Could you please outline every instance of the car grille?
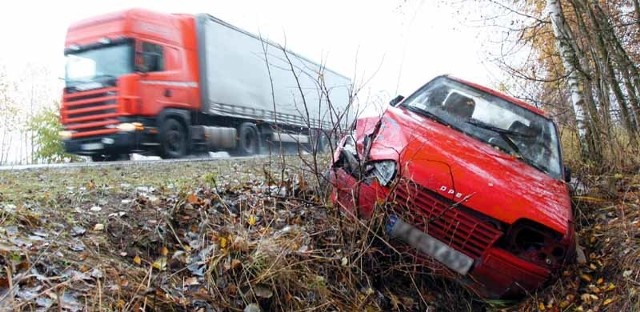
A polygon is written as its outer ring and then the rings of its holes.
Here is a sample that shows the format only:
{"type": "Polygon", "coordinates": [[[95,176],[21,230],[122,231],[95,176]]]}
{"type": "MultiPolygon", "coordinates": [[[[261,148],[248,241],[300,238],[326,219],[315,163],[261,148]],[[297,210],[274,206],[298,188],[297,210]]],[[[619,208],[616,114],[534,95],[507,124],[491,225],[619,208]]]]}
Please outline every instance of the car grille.
{"type": "Polygon", "coordinates": [[[95,135],[115,133],[118,130],[114,127],[118,122],[117,115],[117,95],[115,87],[96,90],[65,94],[63,98],[64,103],[62,113],[62,119],[66,130],[74,131],[73,138],[95,135]]]}
{"type": "Polygon", "coordinates": [[[395,196],[393,208],[405,221],[412,224],[426,233],[473,258],[480,258],[485,250],[499,239],[502,233],[496,226],[489,221],[477,217],[461,206],[411,182],[401,181],[396,187],[394,192],[395,196]]]}

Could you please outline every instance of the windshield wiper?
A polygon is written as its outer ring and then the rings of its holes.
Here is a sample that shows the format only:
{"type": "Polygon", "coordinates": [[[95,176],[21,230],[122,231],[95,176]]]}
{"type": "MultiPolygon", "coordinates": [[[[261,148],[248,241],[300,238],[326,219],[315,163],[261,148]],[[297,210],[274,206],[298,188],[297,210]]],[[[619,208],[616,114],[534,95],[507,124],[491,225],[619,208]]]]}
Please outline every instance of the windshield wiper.
{"type": "Polygon", "coordinates": [[[480,128],[482,128],[496,133],[508,144],[512,151],[516,156],[520,158],[524,158],[520,150],[513,140],[508,135],[517,135],[518,133],[493,126],[477,120],[472,119],[467,121],[467,123],[471,124],[480,128]]]}
{"type": "Polygon", "coordinates": [[[445,125],[451,126],[451,124],[446,121],[441,117],[429,111],[425,110],[412,106],[405,105],[404,107],[408,110],[425,116],[428,118],[432,119],[437,122],[442,124],[445,125]]]}
{"type": "Polygon", "coordinates": [[[507,143],[512,150],[513,154],[527,164],[545,173],[549,173],[547,169],[528,158],[524,157],[520,150],[513,140],[511,139],[511,135],[515,136],[530,137],[521,133],[517,132],[496,127],[477,120],[469,120],[467,122],[478,127],[498,133],[501,138],[507,143]]]}
{"type": "Polygon", "coordinates": [[[107,74],[98,74],[94,76],[93,79],[99,79],[103,78],[115,80],[117,77],[113,75],[107,74]]]}

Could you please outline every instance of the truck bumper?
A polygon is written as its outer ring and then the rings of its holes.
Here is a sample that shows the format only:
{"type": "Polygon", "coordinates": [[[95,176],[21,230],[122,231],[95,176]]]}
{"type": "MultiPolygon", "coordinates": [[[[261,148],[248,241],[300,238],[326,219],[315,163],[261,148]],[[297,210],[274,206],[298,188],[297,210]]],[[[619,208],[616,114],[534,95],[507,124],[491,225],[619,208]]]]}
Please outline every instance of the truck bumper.
{"type": "Polygon", "coordinates": [[[94,137],[63,140],[64,147],[66,152],[81,155],[107,155],[128,154],[132,152],[147,151],[151,146],[153,141],[150,134],[142,132],[127,132],[125,133],[118,133],[94,137]]]}

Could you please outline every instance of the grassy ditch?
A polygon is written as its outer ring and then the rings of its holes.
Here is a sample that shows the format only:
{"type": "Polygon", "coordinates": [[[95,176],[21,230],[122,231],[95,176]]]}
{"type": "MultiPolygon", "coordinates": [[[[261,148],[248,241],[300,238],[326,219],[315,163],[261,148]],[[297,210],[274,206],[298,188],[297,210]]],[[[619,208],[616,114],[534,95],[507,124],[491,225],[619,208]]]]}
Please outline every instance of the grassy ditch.
{"type": "Polygon", "coordinates": [[[380,218],[363,221],[347,218],[318,195],[316,178],[311,163],[296,157],[190,163],[136,164],[108,167],[0,171],[0,306],[17,311],[47,310],[68,311],[345,311],[514,311],[635,310],[640,309],[638,247],[640,177],[620,176],[611,184],[595,177],[586,177],[592,193],[575,199],[580,243],[584,248],[588,261],[568,267],[562,278],[549,287],[519,302],[481,301],[453,283],[434,278],[425,269],[399,253],[383,239],[380,218]]]}

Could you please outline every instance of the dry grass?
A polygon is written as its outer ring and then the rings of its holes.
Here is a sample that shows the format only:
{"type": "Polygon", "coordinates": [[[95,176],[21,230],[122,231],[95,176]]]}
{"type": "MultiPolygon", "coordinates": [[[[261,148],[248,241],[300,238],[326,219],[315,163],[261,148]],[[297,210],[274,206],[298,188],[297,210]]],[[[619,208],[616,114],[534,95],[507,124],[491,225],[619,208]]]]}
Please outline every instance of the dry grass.
{"type": "Polygon", "coordinates": [[[0,171],[0,305],[20,312],[41,308],[53,310],[128,311],[240,311],[253,304],[265,311],[513,311],[603,309],[627,311],[640,309],[638,291],[638,210],[640,179],[636,176],[619,176],[612,181],[595,176],[584,176],[591,189],[589,196],[576,197],[578,239],[588,255],[588,263],[569,267],[563,277],[551,286],[519,302],[481,301],[454,283],[433,277],[425,268],[387,242],[382,233],[381,214],[368,221],[349,218],[318,196],[313,162],[291,157],[265,159],[239,163],[232,161],[153,165],[132,165],[109,168],[50,169],[34,171],[0,171]]]}
{"type": "Polygon", "coordinates": [[[560,130],[560,138],[563,151],[564,162],[573,168],[579,168],[581,173],[587,173],[605,175],[622,172],[631,173],[638,170],[640,162],[640,146],[634,144],[622,129],[615,129],[609,134],[602,133],[603,139],[603,145],[601,149],[603,160],[597,163],[586,161],[581,156],[579,142],[576,131],[572,129],[565,128],[560,130]]]}

